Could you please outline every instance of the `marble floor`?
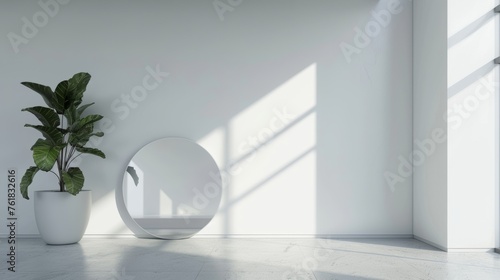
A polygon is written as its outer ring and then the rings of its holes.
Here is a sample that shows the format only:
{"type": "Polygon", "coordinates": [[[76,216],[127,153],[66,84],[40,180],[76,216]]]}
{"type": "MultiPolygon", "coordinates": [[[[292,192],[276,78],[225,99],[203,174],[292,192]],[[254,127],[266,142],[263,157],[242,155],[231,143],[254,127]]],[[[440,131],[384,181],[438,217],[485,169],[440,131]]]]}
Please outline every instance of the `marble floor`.
{"type": "Polygon", "coordinates": [[[197,238],[175,241],[128,238],[107,239],[85,238],[79,243],[65,246],[47,246],[39,239],[18,239],[16,253],[16,272],[9,272],[6,253],[9,246],[4,238],[0,240],[0,279],[47,280],[63,279],[74,280],[85,279],[128,280],[169,279],[182,280],[208,279],[316,279],[320,280],[333,279],[440,279],[500,279],[500,255],[493,253],[446,253],[413,239],[229,239],[209,239],[197,238]]]}

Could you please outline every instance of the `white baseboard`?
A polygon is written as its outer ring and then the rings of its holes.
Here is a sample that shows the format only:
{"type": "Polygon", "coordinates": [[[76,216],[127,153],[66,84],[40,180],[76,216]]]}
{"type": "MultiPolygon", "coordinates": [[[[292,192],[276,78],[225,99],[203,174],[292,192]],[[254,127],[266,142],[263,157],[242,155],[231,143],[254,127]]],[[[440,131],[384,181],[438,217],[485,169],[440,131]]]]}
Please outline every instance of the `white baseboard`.
{"type": "MultiPolygon", "coordinates": [[[[131,234],[86,234],[82,237],[85,238],[95,238],[106,239],[125,238],[135,238],[135,235],[131,234]]],[[[38,234],[16,234],[16,239],[29,239],[40,238],[42,237],[38,234]]],[[[8,238],[8,235],[4,234],[0,234],[0,239],[7,238],[8,238]]]]}
{"type": "MultiPolygon", "coordinates": [[[[38,234],[16,234],[16,239],[31,238],[40,238],[40,235],[38,234]]],[[[0,234],[0,238],[3,239],[3,238],[7,238],[10,236],[7,234],[0,234]]]]}
{"type": "Polygon", "coordinates": [[[271,239],[275,238],[286,239],[352,239],[409,239],[414,237],[410,234],[199,234],[192,237],[193,238],[217,238],[232,239],[243,238],[247,239],[258,238],[266,238],[271,239]]]}
{"type": "MultiPolygon", "coordinates": [[[[413,234],[197,234],[191,238],[213,238],[236,239],[240,238],[244,239],[261,238],[274,239],[272,238],[287,239],[309,239],[313,238],[324,239],[409,239],[413,238],[413,234]]],[[[99,238],[103,239],[126,238],[135,238],[136,236],[132,234],[85,234],[83,238],[99,238]]],[[[15,237],[19,239],[26,238],[40,238],[39,234],[19,234],[15,237]]],[[[7,238],[7,234],[1,234],[0,238],[7,238]]]]}
{"type": "Polygon", "coordinates": [[[437,244],[424,238],[422,238],[418,236],[414,235],[414,237],[415,239],[425,243],[434,247],[443,251],[447,251],[447,248],[437,244]]]}
{"type": "Polygon", "coordinates": [[[494,248],[448,248],[446,251],[446,252],[451,253],[490,253],[494,252],[494,248]]]}
{"type": "MultiPolygon", "coordinates": [[[[416,239],[440,250],[451,253],[476,253],[495,252],[500,254],[500,248],[447,248],[421,237],[410,234],[199,234],[190,238],[197,239],[209,238],[218,239],[416,239]]],[[[133,238],[138,238],[132,234],[85,234],[83,238],[86,239],[110,239],[133,238]]],[[[16,235],[16,239],[27,239],[40,238],[40,235],[36,234],[20,234],[16,235]]],[[[8,234],[0,234],[0,239],[8,238],[8,234]]]]}
{"type": "MultiPolygon", "coordinates": [[[[226,239],[410,239],[414,236],[410,234],[352,234],[330,235],[308,234],[198,234],[190,238],[194,239],[201,238],[226,239]]],[[[90,238],[112,238],[135,237],[135,235],[131,234],[129,235],[86,235],[83,237],[90,238]]]]}
{"type": "Polygon", "coordinates": [[[444,247],[428,240],[424,238],[422,238],[418,236],[414,236],[414,238],[418,240],[434,247],[443,251],[450,253],[479,253],[494,252],[495,248],[450,248],[444,247]]]}

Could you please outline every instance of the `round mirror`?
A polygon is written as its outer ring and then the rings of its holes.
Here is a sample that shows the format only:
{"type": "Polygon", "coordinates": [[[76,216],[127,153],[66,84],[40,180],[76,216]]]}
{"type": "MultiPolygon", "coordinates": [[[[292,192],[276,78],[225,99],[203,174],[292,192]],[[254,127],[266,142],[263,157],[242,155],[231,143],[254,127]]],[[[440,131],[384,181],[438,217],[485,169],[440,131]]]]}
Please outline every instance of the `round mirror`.
{"type": "Polygon", "coordinates": [[[220,203],[222,192],[220,170],[212,157],[203,147],[192,141],[180,138],[164,138],[148,144],[136,153],[128,165],[123,180],[123,202],[128,213],[134,222],[147,233],[154,237],[166,239],[179,239],[188,238],[197,233],[209,223],[216,213],[220,203]]]}

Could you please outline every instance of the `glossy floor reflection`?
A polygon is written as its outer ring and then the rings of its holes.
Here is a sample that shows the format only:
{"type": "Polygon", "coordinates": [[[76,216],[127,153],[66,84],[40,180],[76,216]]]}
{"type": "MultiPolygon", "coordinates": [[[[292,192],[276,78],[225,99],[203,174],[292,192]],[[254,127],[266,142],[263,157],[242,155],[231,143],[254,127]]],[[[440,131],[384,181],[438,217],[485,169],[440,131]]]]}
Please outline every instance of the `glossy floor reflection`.
{"type": "Polygon", "coordinates": [[[111,239],[84,238],[79,244],[60,246],[47,246],[39,239],[18,239],[16,273],[7,271],[6,257],[7,243],[5,239],[1,239],[0,246],[1,250],[0,279],[69,279],[73,280],[86,279],[113,279],[120,280],[165,279],[185,280],[208,279],[350,279],[500,279],[500,255],[493,253],[446,253],[413,239],[344,239],[340,240],[318,239],[211,239],[197,238],[173,241],[127,238],[111,239]]]}

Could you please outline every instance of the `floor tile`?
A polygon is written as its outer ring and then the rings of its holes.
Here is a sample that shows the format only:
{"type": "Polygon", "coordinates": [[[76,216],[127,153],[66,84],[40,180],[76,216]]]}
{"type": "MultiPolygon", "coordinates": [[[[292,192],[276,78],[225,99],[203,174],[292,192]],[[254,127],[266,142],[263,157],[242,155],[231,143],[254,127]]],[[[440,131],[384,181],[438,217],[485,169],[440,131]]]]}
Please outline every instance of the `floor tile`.
{"type": "MultiPolygon", "coordinates": [[[[140,279],[170,279],[189,280],[202,279],[293,279],[324,280],[413,279],[487,279],[500,279],[500,255],[495,253],[446,253],[414,239],[269,239],[227,239],[195,238],[184,240],[165,240],[126,238],[109,239],[85,238],[77,244],[58,246],[46,245],[41,239],[18,239],[16,251],[16,273],[7,271],[7,256],[3,252],[0,256],[0,279],[42,279],[76,280],[99,279],[135,280],[140,279]]],[[[6,240],[0,240],[1,252],[6,248],[6,240]]]]}

